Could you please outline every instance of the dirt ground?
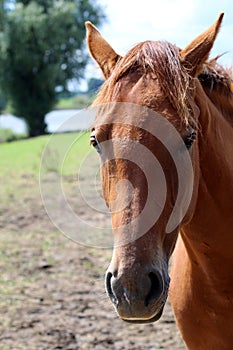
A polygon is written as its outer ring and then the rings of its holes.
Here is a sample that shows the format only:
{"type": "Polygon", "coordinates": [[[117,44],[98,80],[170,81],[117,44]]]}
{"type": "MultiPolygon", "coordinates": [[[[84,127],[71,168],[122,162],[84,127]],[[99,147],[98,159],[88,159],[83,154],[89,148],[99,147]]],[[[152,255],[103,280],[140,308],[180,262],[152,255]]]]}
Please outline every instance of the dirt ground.
{"type": "Polygon", "coordinates": [[[94,349],[101,350],[111,349],[116,350],[154,350],[158,349],[181,350],[185,347],[176,327],[170,305],[167,303],[163,316],[157,323],[145,325],[133,325],[125,323],[119,319],[105,293],[104,286],[104,274],[111,257],[111,250],[89,248],[70,241],[57,230],[50,221],[40,200],[39,191],[31,189],[38,187],[38,178],[21,178],[21,196],[15,196],[13,191],[0,206],[0,344],[0,350],[56,350],[60,349],[71,350],[90,350],[94,349]]]}

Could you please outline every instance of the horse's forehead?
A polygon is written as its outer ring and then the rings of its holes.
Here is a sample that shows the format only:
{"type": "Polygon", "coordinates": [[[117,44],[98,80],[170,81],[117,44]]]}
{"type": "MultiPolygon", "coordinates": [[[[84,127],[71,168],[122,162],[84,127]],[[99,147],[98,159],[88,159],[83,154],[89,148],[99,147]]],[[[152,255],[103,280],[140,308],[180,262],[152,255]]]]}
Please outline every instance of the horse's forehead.
{"type": "MultiPolygon", "coordinates": [[[[119,80],[115,85],[113,89],[112,101],[117,102],[130,103],[143,106],[154,109],[160,109],[161,102],[162,104],[166,98],[160,85],[156,75],[156,72],[144,73],[138,71],[136,72],[131,72],[126,75],[119,80]]],[[[123,110],[125,107],[123,105],[123,110]]]]}
{"type": "Polygon", "coordinates": [[[140,92],[147,93],[151,87],[158,88],[159,86],[157,70],[145,72],[141,67],[138,67],[135,71],[131,70],[126,74],[119,80],[119,85],[128,86],[129,89],[146,88],[140,92]]]}
{"type": "Polygon", "coordinates": [[[98,136],[100,133],[100,139],[107,139],[113,137],[117,137],[117,135],[129,134],[139,138],[145,134],[148,138],[148,133],[152,133],[166,134],[167,138],[169,135],[169,131],[173,124],[166,114],[163,115],[156,110],[144,105],[128,102],[111,102],[102,105],[97,112],[96,119],[94,125],[95,129],[98,130],[98,136]]]}

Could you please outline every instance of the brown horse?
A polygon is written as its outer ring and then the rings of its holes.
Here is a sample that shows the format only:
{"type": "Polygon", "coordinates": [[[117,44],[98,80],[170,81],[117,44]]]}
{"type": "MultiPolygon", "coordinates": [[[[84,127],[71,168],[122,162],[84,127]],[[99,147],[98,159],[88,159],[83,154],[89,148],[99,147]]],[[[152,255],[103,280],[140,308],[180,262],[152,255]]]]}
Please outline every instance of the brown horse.
{"type": "Polygon", "coordinates": [[[90,22],[86,22],[88,47],[91,54],[101,68],[106,80],[94,104],[99,110],[90,136],[92,145],[97,148],[103,162],[102,171],[102,182],[104,198],[111,211],[114,242],[113,258],[106,275],[106,290],[120,318],[128,322],[143,323],[156,321],[161,316],[169,289],[169,293],[177,324],[189,349],[194,350],[230,350],[233,345],[233,214],[233,102],[232,81],[229,74],[214,60],[206,62],[221,25],[223,14],[220,14],[216,22],[182,50],[166,42],[144,41],[133,48],[123,57],[118,55],[90,22]],[[193,168],[183,172],[176,168],[176,156],[188,153],[193,168]],[[170,219],[179,198],[179,171],[185,178],[175,223],[171,224],[170,219]],[[153,154],[163,169],[165,182],[156,180],[160,168],[152,165],[148,154],[153,154]],[[154,174],[154,184],[149,188],[146,173],[154,174]],[[168,262],[174,249],[171,270],[171,283],[168,273],[168,262]],[[150,201],[149,214],[141,215],[149,197],[150,201]],[[154,113],[165,121],[162,127],[152,115],[154,113]],[[176,132],[169,130],[169,125],[175,128],[182,142],[174,136],[176,132]],[[155,211],[161,209],[153,223],[153,207],[155,211]],[[159,192],[166,186],[165,199],[159,192]],[[134,147],[134,159],[129,155],[134,147]],[[158,137],[163,133],[163,140],[158,137]]]}

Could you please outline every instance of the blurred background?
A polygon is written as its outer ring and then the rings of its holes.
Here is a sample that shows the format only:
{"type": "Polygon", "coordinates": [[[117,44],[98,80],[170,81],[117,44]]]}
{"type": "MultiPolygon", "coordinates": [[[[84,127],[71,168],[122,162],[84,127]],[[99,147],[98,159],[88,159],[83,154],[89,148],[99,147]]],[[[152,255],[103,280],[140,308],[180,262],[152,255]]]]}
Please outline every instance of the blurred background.
{"type": "MultiPolygon", "coordinates": [[[[182,48],[213,23],[221,11],[226,12],[222,27],[211,56],[224,54],[218,61],[229,68],[233,65],[233,9],[231,0],[212,1],[208,0],[146,0],[142,1],[124,0],[113,1],[101,0],[0,0],[0,199],[0,350],[81,349],[153,350],[158,349],[177,350],[186,349],[176,327],[169,301],[163,316],[157,324],[141,325],[128,325],[118,319],[104,292],[104,274],[111,258],[111,250],[94,248],[76,244],[63,236],[50,220],[42,203],[39,183],[41,158],[46,147],[47,156],[43,179],[52,189],[54,181],[61,178],[67,200],[77,214],[88,222],[97,225],[105,217],[87,214],[77,203],[77,185],[92,189],[93,170],[78,179],[77,175],[79,166],[90,150],[87,123],[80,115],[74,128],[70,118],[90,105],[103,81],[100,71],[89,57],[85,40],[85,21],[89,20],[96,25],[118,53],[122,55],[135,44],[144,40],[167,40],[182,48]],[[62,170],[58,162],[59,146],[72,145],[67,155],[62,170]],[[49,149],[51,132],[53,139],[55,147],[49,149]]],[[[97,169],[98,162],[90,164],[97,169]]],[[[62,215],[61,207],[58,215],[62,215]]]]}
{"type": "Polygon", "coordinates": [[[89,57],[85,41],[85,33],[84,22],[89,19],[100,29],[102,34],[111,44],[118,53],[122,55],[138,42],[145,40],[167,40],[182,48],[197,35],[210,26],[217,16],[219,12],[224,11],[225,15],[222,28],[212,52],[212,57],[223,54],[218,61],[228,67],[233,65],[233,49],[231,43],[231,39],[233,32],[233,8],[230,0],[224,0],[220,2],[193,0],[161,1],[146,0],[142,3],[138,2],[120,0],[116,2],[104,0],[94,1],[53,1],[47,0],[30,1],[0,0],[0,29],[1,33],[0,42],[1,55],[0,60],[0,114],[0,140],[39,135],[48,132],[55,132],[60,125],[78,110],[90,105],[103,80],[100,72],[89,57]]]}

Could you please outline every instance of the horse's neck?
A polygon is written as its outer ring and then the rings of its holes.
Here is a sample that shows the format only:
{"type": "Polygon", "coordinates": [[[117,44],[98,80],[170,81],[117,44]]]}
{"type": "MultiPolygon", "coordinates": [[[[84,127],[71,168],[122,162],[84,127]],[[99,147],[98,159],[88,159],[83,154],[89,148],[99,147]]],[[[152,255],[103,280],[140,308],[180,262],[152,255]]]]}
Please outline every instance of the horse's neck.
{"type": "Polygon", "coordinates": [[[233,128],[228,119],[224,117],[218,109],[204,92],[200,84],[197,88],[197,94],[196,101],[200,109],[200,116],[201,134],[198,141],[199,155],[199,187],[196,208],[192,219],[189,225],[184,228],[184,240],[187,240],[187,246],[192,247],[194,254],[200,257],[211,249],[219,252],[221,257],[223,255],[230,258],[232,254],[233,202],[233,164],[232,160],[233,154],[233,128]]]}
{"type": "MultiPolygon", "coordinates": [[[[200,185],[204,184],[205,188],[213,199],[217,200],[219,204],[223,203],[224,211],[228,212],[229,209],[225,204],[229,198],[232,203],[233,193],[233,164],[232,160],[233,150],[233,127],[229,120],[230,115],[233,123],[233,93],[230,101],[228,101],[226,110],[224,110],[224,106],[219,104],[221,99],[219,96],[215,103],[213,98],[211,99],[206,95],[199,84],[197,95],[197,102],[200,109],[200,134],[198,147],[199,147],[200,184],[200,185]]],[[[224,102],[224,95],[222,99],[224,102]]]]}

